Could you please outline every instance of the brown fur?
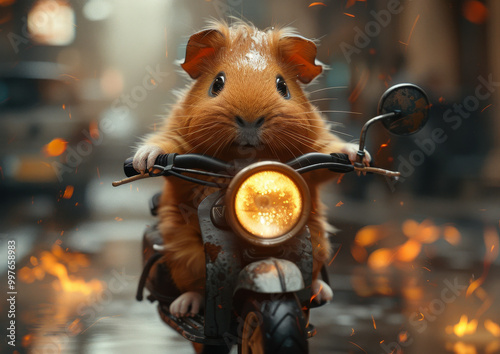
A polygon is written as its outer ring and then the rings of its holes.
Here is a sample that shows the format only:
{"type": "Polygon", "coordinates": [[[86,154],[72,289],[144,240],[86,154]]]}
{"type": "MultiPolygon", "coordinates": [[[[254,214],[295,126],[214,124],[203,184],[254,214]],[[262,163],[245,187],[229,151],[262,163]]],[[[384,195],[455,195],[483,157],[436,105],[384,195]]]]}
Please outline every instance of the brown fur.
{"type": "MultiPolygon", "coordinates": [[[[184,93],[161,129],[146,139],[143,143],[158,146],[166,153],[202,153],[228,161],[238,158],[277,159],[283,162],[308,152],[320,152],[327,153],[340,152],[345,143],[330,132],[319,112],[309,102],[298,81],[307,82],[321,71],[321,67],[313,65],[316,48],[311,52],[312,42],[296,37],[290,29],[276,29],[263,32],[246,23],[239,23],[229,26],[224,23],[214,22],[208,28],[217,30],[220,34],[209,40],[215,51],[202,60],[197,66],[189,62],[189,51],[183,66],[196,80],[184,93]],[[249,149],[234,144],[236,133],[235,116],[241,116],[250,122],[263,116],[267,118],[262,133],[263,148],[249,149]],[[213,97],[208,96],[209,88],[216,75],[222,71],[226,74],[226,84],[220,95],[213,97]],[[291,94],[291,100],[285,100],[276,90],[276,77],[279,73],[285,79],[291,94]],[[256,54],[265,61],[265,68],[256,68],[253,62],[248,60],[247,53],[256,54]],[[293,52],[308,51],[298,58],[293,52]],[[300,64],[308,61],[309,67],[300,64]]],[[[165,183],[159,214],[161,231],[164,238],[168,262],[174,280],[181,291],[203,291],[205,278],[205,257],[196,212],[199,203],[210,191],[175,178],[168,178],[165,183]]],[[[316,278],[323,262],[329,258],[330,246],[325,234],[325,220],[318,193],[318,185],[336,176],[332,172],[322,170],[303,175],[311,191],[313,208],[308,225],[311,231],[314,253],[314,278],[316,278]]],[[[199,37],[199,42],[208,39],[199,37]]]]}

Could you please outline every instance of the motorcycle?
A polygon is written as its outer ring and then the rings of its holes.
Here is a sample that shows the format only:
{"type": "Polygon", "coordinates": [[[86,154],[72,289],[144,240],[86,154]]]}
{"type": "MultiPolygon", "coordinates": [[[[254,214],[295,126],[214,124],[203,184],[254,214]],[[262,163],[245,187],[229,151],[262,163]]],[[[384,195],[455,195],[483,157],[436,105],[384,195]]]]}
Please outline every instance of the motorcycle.
{"type": "MultiPolygon", "coordinates": [[[[380,99],[377,116],[369,120],[362,128],[356,162],[352,164],[347,155],[309,153],[284,163],[273,161],[256,162],[242,168],[205,155],[189,154],[182,155],[172,154],[160,155],[149,174],[139,174],[133,169],[131,158],[124,163],[124,170],[128,178],[112,183],[116,186],[148,177],[170,176],[217,189],[200,203],[197,210],[206,259],[206,278],[204,311],[192,317],[177,317],[169,312],[169,305],[181,294],[173,283],[168,268],[162,260],[162,238],[155,224],[147,228],[143,237],[143,270],[138,286],[136,299],[142,301],[145,286],[149,291],[148,300],[158,302],[158,311],[163,321],[187,339],[195,343],[195,349],[203,353],[228,353],[233,345],[238,345],[238,353],[308,353],[308,339],[316,334],[315,328],[309,321],[309,309],[324,305],[312,300],[316,295],[311,293],[313,256],[310,234],[306,224],[311,208],[308,188],[301,175],[313,170],[324,169],[339,173],[373,173],[397,179],[400,173],[363,165],[366,135],[369,127],[379,121],[392,133],[399,135],[410,135],[420,130],[428,120],[430,106],[425,92],[417,86],[410,84],[401,84],[388,89],[380,99]]],[[[157,213],[159,197],[158,193],[151,201],[150,209],[153,215],[157,213]]],[[[321,273],[324,282],[329,283],[325,266],[321,273]]]]}

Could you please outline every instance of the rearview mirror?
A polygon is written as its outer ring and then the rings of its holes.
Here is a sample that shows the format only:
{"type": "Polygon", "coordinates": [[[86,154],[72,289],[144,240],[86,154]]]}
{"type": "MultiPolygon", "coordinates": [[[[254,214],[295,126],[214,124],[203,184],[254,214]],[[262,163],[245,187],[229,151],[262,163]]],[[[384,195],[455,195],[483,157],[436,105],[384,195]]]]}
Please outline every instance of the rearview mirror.
{"type": "Polygon", "coordinates": [[[419,87],[412,84],[404,83],[389,88],[381,97],[378,108],[378,114],[382,115],[396,111],[397,115],[382,119],[383,124],[387,130],[396,135],[411,135],[421,130],[428,120],[430,107],[428,98],[424,91],[419,87]]]}

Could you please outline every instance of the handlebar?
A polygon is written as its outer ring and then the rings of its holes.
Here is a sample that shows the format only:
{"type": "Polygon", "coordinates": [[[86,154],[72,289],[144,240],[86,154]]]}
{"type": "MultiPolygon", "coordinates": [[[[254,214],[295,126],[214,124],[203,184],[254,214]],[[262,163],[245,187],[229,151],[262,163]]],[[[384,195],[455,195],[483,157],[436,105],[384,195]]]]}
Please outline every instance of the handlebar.
{"type": "MultiPolygon", "coordinates": [[[[224,183],[216,183],[193,177],[183,175],[182,173],[187,173],[213,177],[220,179],[231,179],[243,166],[238,167],[233,163],[228,163],[212,157],[198,154],[187,154],[183,155],[175,154],[163,154],[156,158],[154,167],[149,173],[141,174],[134,169],[132,163],[132,158],[127,159],[124,164],[124,170],[125,174],[128,178],[117,182],[113,182],[113,186],[117,186],[125,183],[152,176],[167,176],[172,175],[188,181],[218,188],[228,186],[224,183]]],[[[347,173],[353,171],[375,173],[391,177],[398,177],[400,173],[372,167],[359,167],[352,165],[347,155],[338,153],[332,154],[312,153],[308,153],[285,163],[294,169],[299,173],[303,173],[319,169],[327,169],[334,172],[341,173],[347,173]]]]}
{"type": "MultiPolygon", "coordinates": [[[[172,157],[172,154],[161,154],[155,159],[155,166],[159,166],[166,167],[168,164],[169,155],[173,160],[172,161],[175,166],[180,169],[190,169],[195,168],[215,173],[223,172],[227,172],[234,170],[234,166],[221,160],[208,156],[197,154],[188,154],[182,155],[176,154],[172,157]]],[[[132,164],[133,158],[128,158],[124,164],[124,172],[127,177],[130,177],[141,174],[135,170],[132,164]]]]}
{"type": "MultiPolygon", "coordinates": [[[[172,160],[172,165],[180,169],[190,169],[194,168],[216,173],[224,172],[234,176],[237,171],[235,165],[223,161],[212,157],[198,154],[186,154],[184,155],[174,154],[173,158],[170,154],[162,154],[157,157],[155,161],[155,166],[160,166],[164,167],[168,166],[169,155],[172,160]]],[[[354,168],[346,154],[335,154],[309,153],[287,162],[286,164],[301,173],[307,172],[316,169],[329,167],[330,170],[340,173],[352,172],[354,168]],[[326,167],[324,164],[330,164],[326,167]]],[[[124,164],[124,172],[127,177],[135,176],[141,174],[133,168],[133,158],[128,158],[124,164]]]]}

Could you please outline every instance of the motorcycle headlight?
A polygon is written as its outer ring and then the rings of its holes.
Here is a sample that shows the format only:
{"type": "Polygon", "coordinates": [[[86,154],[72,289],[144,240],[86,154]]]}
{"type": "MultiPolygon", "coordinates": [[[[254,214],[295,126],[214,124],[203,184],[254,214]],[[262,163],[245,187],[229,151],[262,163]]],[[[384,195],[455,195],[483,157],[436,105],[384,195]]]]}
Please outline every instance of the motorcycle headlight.
{"type": "Polygon", "coordinates": [[[285,241],[292,237],[303,228],[308,218],[310,210],[310,197],[307,185],[301,176],[294,170],[288,166],[277,162],[260,162],[249,166],[238,173],[231,182],[226,195],[227,217],[229,223],[235,232],[254,244],[259,245],[274,245],[285,241]]]}

